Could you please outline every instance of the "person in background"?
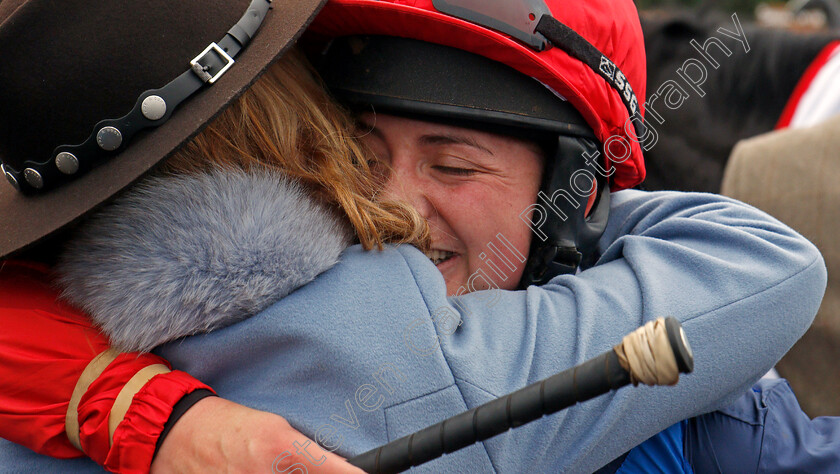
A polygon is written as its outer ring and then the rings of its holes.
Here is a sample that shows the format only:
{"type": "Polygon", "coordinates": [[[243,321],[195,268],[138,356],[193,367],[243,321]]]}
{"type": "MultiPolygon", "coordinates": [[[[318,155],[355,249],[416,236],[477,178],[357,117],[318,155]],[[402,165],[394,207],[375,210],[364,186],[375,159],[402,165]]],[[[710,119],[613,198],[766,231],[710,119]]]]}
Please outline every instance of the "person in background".
{"type": "MultiPolygon", "coordinates": [[[[441,367],[446,369],[434,401],[428,398],[429,387],[414,380],[397,401],[389,400],[384,412],[401,413],[398,425],[365,427],[343,446],[335,446],[335,437],[326,440],[334,449],[352,453],[401,434],[415,425],[423,426],[436,418],[458,411],[520,386],[529,379],[542,377],[603,350],[621,334],[657,313],[681,308],[688,329],[697,325],[695,346],[716,355],[717,359],[704,368],[698,368],[698,376],[670,393],[663,393],[656,412],[647,412],[631,401],[648,396],[648,392],[613,394],[597,402],[539,422],[509,434],[444,458],[428,469],[471,465],[506,470],[537,463],[533,468],[551,467],[557,469],[592,470],[661,429],[691,413],[701,413],[744,390],[746,382],[760,374],[795,338],[798,328],[810,322],[808,311],[819,299],[821,268],[819,257],[807,243],[774,221],[733,202],[714,197],[670,194],[656,195],[626,191],[611,196],[604,183],[610,177],[612,191],[631,184],[643,176],[638,144],[627,142],[635,159],[618,163],[605,153],[591,180],[577,192],[579,202],[551,202],[571,214],[576,210],[574,225],[564,226],[565,219],[554,219],[551,242],[542,245],[530,237],[531,231],[541,227],[549,213],[539,214],[539,207],[530,208],[526,220],[509,219],[500,223],[511,236],[503,256],[509,259],[521,254],[524,265],[506,286],[512,289],[521,284],[550,282],[542,287],[533,285],[525,292],[494,292],[489,295],[500,299],[487,309],[488,293],[480,292],[446,301],[444,285],[465,283],[469,290],[478,289],[472,274],[455,272],[441,277],[424,257],[407,247],[387,250],[375,258],[383,268],[393,270],[408,267],[410,273],[391,274],[375,271],[376,267],[356,262],[356,253],[351,250],[343,253],[342,264],[332,267],[311,283],[298,287],[294,293],[267,307],[256,304],[247,307],[254,310],[218,318],[214,325],[225,325],[257,312],[257,316],[202,337],[194,337],[160,349],[159,353],[213,385],[231,399],[283,414],[310,436],[318,438],[319,423],[333,419],[329,402],[319,409],[312,409],[311,387],[318,387],[318,394],[340,408],[346,394],[359,387],[366,368],[378,375],[374,363],[385,361],[411,362],[412,369],[427,373],[422,383],[438,383],[428,373],[440,373],[441,367]],[[407,347],[400,347],[401,336],[418,320],[422,322],[422,332],[408,334],[441,340],[441,346],[420,359],[407,347]],[[312,301],[323,301],[325,292],[338,301],[351,301],[358,307],[358,295],[366,295],[364,308],[380,310],[366,313],[363,326],[353,312],[341,312],[341,306],[313,307],[312,301]],[[686,316],[682,300],[663,299],[664,295],[674,296],[677,288],[685,288],[702,281],[703,285],[688,300],[703,302],[686,316]],[[762,311],[778,308],[781,303],[801,317],[779,321],[766,319],[762,311]],[[608,425],[617,427],[616,420],[625,419],[621,435],[611,432],[609,427],[593,425],[593,416],[600,417],[604,413],[615,415],[608,425]],[[721,271],[719,261],[723,255],[727,261],[741,262],[728,276],[717,274],[714,282],[708,281],[711,267],[721,271]],[[742,333],[744,346],[734,349],[721,343],[720,331],[732,336],[742,333]],[[270,366],[287,368],[271,377],[259,376],[253,371],[270,366]],[[450,333],[452,320],[440,319],[442,314],[457,314],[464,323],[450,333]],[[533,352],[530,365],[522,370],[521,347],[533,352]],[[387,294],[403,311],[381,308],[387,294]],[[538,447],[539,452],[511,449],[511,442],[538,447]],[[740,303],[758,294],[761,300],[745,311],[740,303]],[[300,373],[301,367],[325,367],[324,374],[300,373]],[[576,276],[562,274],[573,273],[582,259],[582,250],[588,254],[581,273],[576,276]],[[713,386],[717,393],[702,393],[695,384],[713,386]],[[312,320],[330,322],[325,326],[312,333],[312,320]],[[599,185],[596,171],[608,172],[615,166],[615,175],[603,176],[599,185]],[[240,383],[250,373],[263,383],[240,383]],[[428,404],[436,404],[443,413],[428,414],[428,404]],[[487,354],[487,347],[508,347],[512,349],[487,354]],[[586,447],[596,445],[604,449],[594,453],[586,447]],[[732,285],[746,279],[756,285],[732,285]],[[502,381],[495,375],[499,369],[507,376],[502,381]],[[510,346],[510,340],[521,341],[522,346],[510,346]],[[517,310],[524,313],[521,318],[511,317],[517,310]],[[614,217],[607,223],[605,214],[609,211],[614,217]],[[756,342],[748,339],[758,334],[763,335],[756,342]],[[562,446],[570,446],[570,451],[557,450],[562,446]],[[615,314],[619,317],[605,318],[603,314],[615,314]],[[375,353],[379,356],[371,360],[367,355],[375,353]],[[687,394],[691,394],[693,402],[687,403],[687,394]],[[433,368],[423,369],[424,364],[432,364],[433,368]],[[603,444],[608,440],[614,441],[609,447],[603,444]],[[277,389],[282,390],[283,396],[277,396],[277,389]],[[358,351],[359,346],[371,351],[358,351]],[[625,164],[618,173],[618,164],[625,164]]],[[[601,148],[597,141],[609,142],[604,132],[627,130],[621,126],[611,129],[598,120],[616,125],[625,113],[628,119],[633,118],[633,100],[621,98],[633,95],[626,78],[636,81],[639,75],[623,76],[623,85],[592,82],[592,95],[571,99],[573,107],[559,105],[542,118],[500,110],[501,125],[510,125],[512,116],[524,117],[529,129],[534,123],[549,125],[555,128],[547,131],[556,143],[544,143],[545,133],[523,137],[497,134],[498,129],[474,132],[472,142],[463,140],[463,129],[454,128],[446,133],[421,135],[420,144],[434,146],[465,146],[490,152],[497,167],[495,178],[473,177],[476,181],[460,181],[478,171],[444,163],[459,157],[444,153],[432,153],[420,169],[434,174],[421,176],[432,181],[438,178],[452,190],[462,189],[461,199],[473,197],[473,205],[480,205],[474,190],[486,179],[504,183],[504,170],[520,176],[523,169],[532,169],[530,189],[512,185],[508,199],[531,206],[540,203],[540,190],[552,191],[549,197],[556,197],[567,183],[554,178],[568,178],[590,165],[601,148]],[[584,101],[606,101],[611,106],[585,109],[584,101]],[[580,107],[587,111],[582,120],[576,114],[580,107]]],[[[124,253],[125,249],[137,249],[136,244],[158,244],[162,241],[136,231],[125,236],[102,231],[122,228],[139,229],[137,213],[124,212],[138,206],[143,217],[161,216],[146,223],[150,229],[157,229],[158,220],[172,234],[152,232],[152,236],[168,235],[175,243],[184,232],[172,231],[173,221],[162,218],[184,212],[177,196],[214,194],[210,193],[182,193],[201,183],[178,188],[173,194],[162,181],[154,181],[126,196],[81,229],[83,237],[76,238],[61,267],[62,282],[73,300],[90,307],[92,314],[118,345],[136,344],[145,349],[198,330],[179,316],[187,307],[175,305],[174,320],[187,327],[168,328],[149,323],[145,315],[155,313],[158,307],[131,306],[112,315],[94,308],[105,299],[127,296],[125,281],[119,278],[120,272],[90,272],[90,276],[100,275],[100,279],[85,280],[77,271],[98,260],[91,250],[117,244],[123,252],[105,254],[131,256],[132,252],[124,253]],[[139,333],[124,325],[130,321],[133,315],[143,326],[139,333]],[[104,280],[116,282],[115,287],[101,286],[104,280]]],[[[253,458],[235,457],[236,451],[218,452],[211,440],[219,441],[218,434],[207,427],[225,428],[208,421],[207,399],[202,399],[177,423],[163,443],[156,463],[161,470],[183,459],[173,459],[178,438],[205,448],[198,455],[229,456],[228,462],[251,462],[253,458]],[[203,418],[204,422],[192,426],[202,428],[190,430],[191,423],[203,418]]],[[[486,261],[479,252],[475,260],[472,252],[482,244],[457,237],[450,242],[465,244],[465,249],[434,247],[442,242],[433,231],[455,215],[426,215],[433,229],[431,258],[436,259],[441,272],[446,265],[463,270],[465,265],[478,265],[477,261],[486,261]]],[[[382,12],[383,2],[333,2],[331,14],[358,6],[362,12],[382,12]]],[[[402,169],[396,161],[398,152],[412,148],[391,147],[381,122],[378,136],[390,154],[390,174],[402,169]]],[[[107,403],[115,392],[93,387],[80,401],[107,403]]],[[[601,6],[621,14],[605,21],[626,21],[633,4],[612,2],[601,6]]],[[[123,434],[112,438],[115,444],[130,433],[143,431],[131,423],[136,419],[128,416],[116,424],[123,434]]],[[[110,439],[93,427],[89,433],[82,429],[89,447],[110,439]]],[[[23,186],[32,186],[32,173],[21,173],[16,166],[8,173],[23,186]]],[[[395,4],[380,20],[419,13],[395,4]]],[[[159,420],[172,413],[156,413],[147,406],[139,406],[134,413],[141,420],[144,415],[159,420]]],[[[163,272],[139,273],[139,282],[157,285],[163,272]]],[[[116,268],[127,274],[137,274],[137,263],[129,259],[116,268]]],[[[413,177],[407,174],[391,181],[386,194],[396,192],[394,187],[413,177]]],[[[316,461],[318,457],[308,458],[307,443],[296,440],[299,456],[316,461]]],[[[114,374],[104,374],[96,382],[114,383],[114,374]]],[[[434,206],[417,206],[421,213],[441,210],[434,206]]],[[[20,451],[8,450],[14,460],[27,458],[20,451]]],[[[130,407],[141,402],[146,394],[141,390],[130,407]]],[[[202,298],[194,299],[203,307],[221,308],[207,303],[202,298]]],[[[29,458],[36,465],[48,465],[49,460],[29,458]]],[[[424,197],[431,204],[437,200],[425,193],[424,197]]],[[[143,439],[147,441],[160,435],[159,431],[143,439]]],[[[630,27],[621,32],[632,35],[636,32],[630,27]]],[[[553,93],[540,86],[539,91],[549,93],[557,101],[553,93]]],[[[511,41],[501,36],[491,41],[511,41]]],[[[394,25],[388,20],[374,24],[394,25]]],[[[449,293],[457,293],[460,288],[447,289],[449,293]]],[[[199,462],[194,468],[211,466],[199,462]]],[[[456,236],[463,236],[463,229],[457,229],[456,236]]],[[[454,104],[456,108],[469,109],[462,104],[454,104]]],[[[258,452],[271,450],[259,445],[258,452]]],[[[226,240],[207,232],[215,240],[226,240]]],[[[237,146],[245,148],[248,142],[240,142],[237,146]]],[[[622,66],[628,66],[627,61],[616,61],[622,66]]],[[[598,74],[597,70],[590,67],[590,74],[598,74]]],[[[390,119],[393,126],[400,119],[390,119]]],[[[455,30],[464,25],[452,24],[455,30]]],[[[624,71],[640,70],[635,66],[624,71]]],[[[198,278],[199,286],[207,281],[198,278]]],[[[266,188],[253,186],[258,192],[266,188]]],[[[582,67],[571,62],[569,67],[582,67]]]]}
{"type": "Polygon", "coordinates": [[[824,256],[828,267],[828,288],[813,326],[777,365],[778,370],[788,380],[801,401],[804,411],[811,416],[840,415],[840,403],[835,395],[840,388],[840,374],[834,362],[840,354],[840,292],[836,276],[840,270],[837,259],[838,253],[835,228],[837,224],[840,198],[835,184],[838,177],[837,159],[839,119],[833,118],[814,126],[773,132],[741,142],[735,149],[728,163],[722,187],[722,193],[750,204],[769,213],[794,228],[818,246],[824,256]]]}

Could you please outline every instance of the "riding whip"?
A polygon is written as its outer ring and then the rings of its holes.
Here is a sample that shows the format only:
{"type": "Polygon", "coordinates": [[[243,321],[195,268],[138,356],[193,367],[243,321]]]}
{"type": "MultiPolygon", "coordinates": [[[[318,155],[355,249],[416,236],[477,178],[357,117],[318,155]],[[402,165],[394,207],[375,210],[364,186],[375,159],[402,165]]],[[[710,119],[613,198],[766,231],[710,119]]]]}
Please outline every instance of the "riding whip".
{"type": "Polygon", "coordinates": [[[628,335],[613,349],[577,366],[411,434],[349,459],[349,463],[371,473],[396,473],[424,463],[527,423],[568,407],[630,384],[673,385],[677,383],[680,373],[690,373],[693,369],[693,354],[680,324],[674,317],[651,321],[628,335]]]}

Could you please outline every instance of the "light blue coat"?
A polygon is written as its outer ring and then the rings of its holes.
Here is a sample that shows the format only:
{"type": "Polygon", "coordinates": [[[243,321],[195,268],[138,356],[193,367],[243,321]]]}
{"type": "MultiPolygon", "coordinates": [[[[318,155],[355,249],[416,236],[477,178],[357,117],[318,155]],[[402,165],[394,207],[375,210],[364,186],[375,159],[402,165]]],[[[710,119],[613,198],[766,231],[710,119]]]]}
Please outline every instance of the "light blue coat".
{"type": "MultiPolygon", "coordinates": [[[[521,291],[490,290],[447,299],[443,278],[426,256],[411,246],[387,247],[383,252],[365,252],[358,246],[347,248],[335,266],[243,322],[160,347],[157,352],[235,402],[280,414],[303,433],[348,458],[576,365],[611,348],[626,334],[650,320],[669,315],[680,319],[696,355],[695,371],[673,387],[626,387],[421,466],[417,472],[591,472],[675,422],[731,404],[774,364],[808,328],[820,304],[826,281],[825,264],[815,247],[792,230],[758,210],[723,197],[707,194],[651,193],[629,190],[613,194],[610,221],[599,245],[600,257],[594,266],[572,276],[559,276],[544,286],[521,291]]],[[[89,461],[54,461],[7,443],[0,445],[0,472],[94,470],[89,461]]],[[[317,460],[319,449],[310,445],[307,449],[317,460]]]]}

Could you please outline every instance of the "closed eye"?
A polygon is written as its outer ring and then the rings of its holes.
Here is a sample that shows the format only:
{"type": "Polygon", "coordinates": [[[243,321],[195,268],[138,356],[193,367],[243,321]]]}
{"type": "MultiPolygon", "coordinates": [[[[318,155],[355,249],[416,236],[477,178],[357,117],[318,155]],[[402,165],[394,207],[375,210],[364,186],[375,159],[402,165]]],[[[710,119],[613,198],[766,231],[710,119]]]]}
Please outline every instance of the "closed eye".
{"type": "Polygon", "coordinates": [[[434,166],[433,169],[442,172],[446,174],[460,176],[470,176],[478,172],[477,170],[466,168],[462,168],[443,166],[434,166]]]}

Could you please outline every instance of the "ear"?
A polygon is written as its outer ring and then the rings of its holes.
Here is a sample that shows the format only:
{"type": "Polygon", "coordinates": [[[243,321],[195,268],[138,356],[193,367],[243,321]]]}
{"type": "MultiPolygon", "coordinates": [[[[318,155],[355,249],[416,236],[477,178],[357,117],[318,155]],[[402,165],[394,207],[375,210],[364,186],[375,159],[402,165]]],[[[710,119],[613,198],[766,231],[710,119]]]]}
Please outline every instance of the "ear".
{"type": "Polygon", "coordinates": [[[593,180],[592,183],[592,189],[591,187],[589,198],[588,198],[584,214],[585,217],[588,217],[596,201],[598,194],[598,185],[597,180],[593,180]]]}

